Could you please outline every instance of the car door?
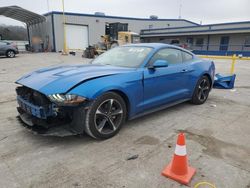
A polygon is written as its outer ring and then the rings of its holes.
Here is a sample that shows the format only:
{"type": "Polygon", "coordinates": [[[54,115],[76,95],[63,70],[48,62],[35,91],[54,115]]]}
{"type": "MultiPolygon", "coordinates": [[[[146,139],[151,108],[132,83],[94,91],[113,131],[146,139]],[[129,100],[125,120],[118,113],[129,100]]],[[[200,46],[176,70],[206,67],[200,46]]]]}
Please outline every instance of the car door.
{"type": "Polygon", "coordinates": [[[187,82],[186,83],[186,87],[188,91],[189,97],[190,98],[192,97],[194,88],[195,88],[197,81],[197,75],[195,69],[195,62],[193,54],[190,53],[186,51],[182,51],[183,63],[185,68],[185,72],[183,72],[183,76],[185,77],[187,82]]]}
{"type": "Polygon", "coordinates": [[[187,87],[188,69],[188,65],[183,62],[182,51],[178,49],[172,48],[166,48],[162,49],[155,53],[148,64],[149,66],[144,68],[144,108],[145,110],[167,104],[173,103],[187,98],[189,92],[187,87]],[[169,66],[165,67],[153,68],[147,68],[157,60],[166,60],[169,66]]]}

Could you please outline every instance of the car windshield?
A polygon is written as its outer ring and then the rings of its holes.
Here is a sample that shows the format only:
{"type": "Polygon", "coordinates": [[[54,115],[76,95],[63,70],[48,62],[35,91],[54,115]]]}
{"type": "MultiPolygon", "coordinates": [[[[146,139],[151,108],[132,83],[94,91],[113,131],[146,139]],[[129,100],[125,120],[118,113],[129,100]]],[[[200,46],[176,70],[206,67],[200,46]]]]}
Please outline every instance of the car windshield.
{"type": "Polygon", "coordinates": [[[122,47],[117,47],[110,50],[106,52],[93,61],[92,64],[110,65],[113,66],[129,67],[134,68],[139,67],[140,65],[149,54],[152,50],[152,48],[148,47],[141,47],[129,46],[126,46],[122,47]]]}

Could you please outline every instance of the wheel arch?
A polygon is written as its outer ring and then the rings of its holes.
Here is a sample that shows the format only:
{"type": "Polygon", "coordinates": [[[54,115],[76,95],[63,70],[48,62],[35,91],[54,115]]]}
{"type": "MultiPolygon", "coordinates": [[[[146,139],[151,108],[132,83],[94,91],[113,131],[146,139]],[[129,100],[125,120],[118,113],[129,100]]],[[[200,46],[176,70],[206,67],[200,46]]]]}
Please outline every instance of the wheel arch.
{"type": "Polygon", "coordinates": [[[127,95],[127,93],[126,95],[123,91],[116,89],[112,89],[105,92],[113,92],[121,96],[123,99],[126,105],[127,115],[126,119],[127,118],[129,117],[130,109],[130,101],[127,95]]]}
{"type": "MultiPolygon", "coordinates": [[[[197,87],[198,82],[203,76],[207,76],[211,84],[212,84],[213,84],[213,82],[211,76],[208,72],[204,72],[198,75],[200,76],[197,76],[197,81],[196,79],[195,84],[192,90],[192,97],[195,91],[196,85],[197,87]]],[[[210,91],[212,89],[212,85],[211,86],[210,91]]]]}
{"type": "Polygon", "coordinates": [[[8,52],[13,51],[14,53],[15,54],[16,54],[15,50],[11,49],[7,49],[5,53],[7,56],[8,52]]]}
{"type": "Polygon", "coordinates": [[[211,86],[212,89],[212,86],[213,82],[210,74],[206,73],[205,73],[201,76],[207,76],[210,82],[211,86]]]}

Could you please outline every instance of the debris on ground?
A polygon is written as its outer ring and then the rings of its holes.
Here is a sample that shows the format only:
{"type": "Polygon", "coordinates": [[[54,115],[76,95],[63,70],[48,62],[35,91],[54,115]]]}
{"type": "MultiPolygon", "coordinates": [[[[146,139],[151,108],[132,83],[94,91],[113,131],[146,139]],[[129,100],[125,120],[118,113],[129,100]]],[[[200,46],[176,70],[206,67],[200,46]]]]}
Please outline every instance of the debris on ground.
{"type": "Polygon", "coordinates": [[[4,140],[9,136],[4,136],[6,137],[0,138],[0,141],[4,140]]]}
{"type": "Polygon", "coordinates": [[[137,154],[135,155],[130,156],[125,160],[134,160],[138,158],[140,156],[137,154]]]}
{"type": "Polygon", "coordinates": [[[229,90],[232,92],[236,92],[238,90],[234,89],[229,90]]]}

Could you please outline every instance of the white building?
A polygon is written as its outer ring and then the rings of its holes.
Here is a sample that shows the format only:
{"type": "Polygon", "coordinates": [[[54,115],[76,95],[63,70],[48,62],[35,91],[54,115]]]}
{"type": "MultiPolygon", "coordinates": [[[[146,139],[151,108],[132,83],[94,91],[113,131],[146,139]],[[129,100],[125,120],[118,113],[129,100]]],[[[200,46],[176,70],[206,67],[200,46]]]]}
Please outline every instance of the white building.
{"type": "Polygon", "coordinates": [[[63,49],[64,37],[64,27],[66,32],[67,48],[71,50],[83,50],[90,45],[96,44],[100,41],[100,37],[103,35],[109,34],[114,26],[111,27],[112,23],[120,23],[117,27],[140,34],[142,42],[161,42],[188,46],[194,53],[199,54],[224,55],[241,54],[246,56],[250,56],[250,21],[243,22],[225,23],[218,24],[202,25],[183,19],[159,19],[155,16],[151,16],[150,18],[139,18],[125,17],[107,16],[102,13],[90,14],[85,14],[65,12],[65,26],[62,12],[50,12],[44,15],[40,15],[16,6],[10,6],[8,7],[0,7],[0,15],[12,18],[26,23],[28,32],[29,43],[31,44],[34,51],[60,51],[63,49]]]}
{"type": "Polygon", "coordinates": [[[172,43],[178,40],[180,44],[186,44],[192,49],[194,53],[198,54],[223,55],[242,54],[246,56],[250,56],[250,22],[248,21],[246,22],[238,22],[228,23],[214,24],[183,27],[167,28],[161,28],[147,29],[141,30],[141,37],[144,42],[163,42],[172,43]]]}
{"type": "MultiPolygon", "coordinates": [[[[99,42],[101,36],[106,34],[106,25],[111,23],[115,23],[119,22],[128,25],[128,30],[135,32],[139,34],[142,29],[153,28],[158,28],[167,27],[171,28],[175,27],[194,26],[199,25],[193,22],[183,19],[151,19],[124,17],[108,16],[97,14],[97,15],[73,13],[65,12],[66,34],[66,38],[67,44],[69,49],[85,49],[87,46],[95,44],[99,42]]],[[[46,18],[46,22],[35,24],[29,25],[29,30],[30,38],[36,37],[40,37],[44,44],[44,48],[52,49],[52,51],[59,51],[63,49],[64,25],[63,15],[62,12],[51,12],[44,15],[46,18]]]]}

